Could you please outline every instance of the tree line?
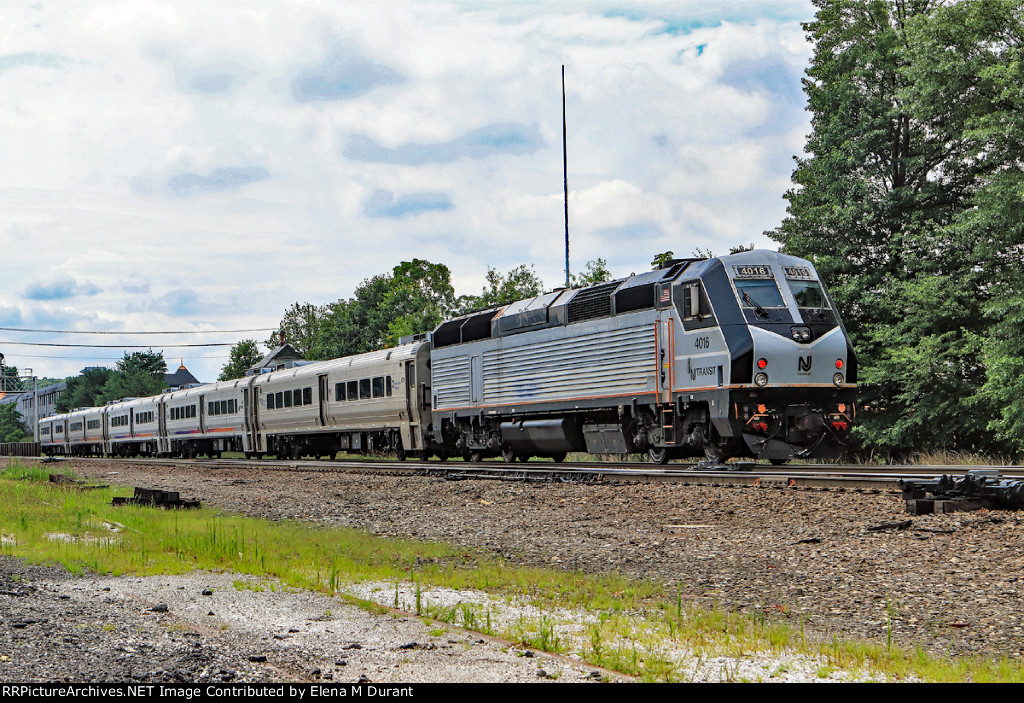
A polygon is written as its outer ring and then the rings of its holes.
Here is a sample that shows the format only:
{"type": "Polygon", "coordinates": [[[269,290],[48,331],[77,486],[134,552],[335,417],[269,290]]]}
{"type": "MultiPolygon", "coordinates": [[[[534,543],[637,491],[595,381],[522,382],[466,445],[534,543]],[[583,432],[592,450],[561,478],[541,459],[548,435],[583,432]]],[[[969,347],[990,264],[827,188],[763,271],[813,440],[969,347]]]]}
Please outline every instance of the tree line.
{"type": "Polygon", "coordinates": [[[1024,18],[1020,0],[814,0],[817,16],[803,27],[815,50],[803,83],[813,123],[803,156],[797,158],[786,219],[770,235],[786,252],[813,260],[831,290],[858,352],[861,370],[856,452],[898,459],[928,449],[1020,455],[1024,449],[1024,201],[1024,18]]]}

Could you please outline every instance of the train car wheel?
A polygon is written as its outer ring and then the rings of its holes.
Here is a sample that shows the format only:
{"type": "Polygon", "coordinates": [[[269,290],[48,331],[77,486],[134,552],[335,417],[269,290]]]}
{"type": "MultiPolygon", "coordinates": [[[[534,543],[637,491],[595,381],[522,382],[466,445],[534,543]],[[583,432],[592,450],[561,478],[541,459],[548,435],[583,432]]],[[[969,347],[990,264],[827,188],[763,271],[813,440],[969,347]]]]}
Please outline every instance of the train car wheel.
{"type": "Polygon", "coordinates": [[[507,445],[502,448],[502,457],[505,463],[512,463],[516,460],[516,456],[514,450],[509,446],[507,445]]]}
{"type": "Polygon", "coordinates": [[[484,458],[484,454],[482,450],[477,450],[470,453],[469,461],[476,463],[482,462],[484,458]]]}
{"type": "Polygon", "coordinates": [[[651,463],[658,465],[663,465],[668,463],[669,459],[669,449],[662,447],[653,447],[648,450],[648,456],[651,463]]]}
{"type": "Polygon", "coordinates": [[[567,454],[565,453],[559,453],[551,456],[552,460],[556,463],[562,463],[566,460],[567,454]]]}
{"type": "Polygon", "coordinates": [[[706,441],[704,447],[705,455],[707,459],[721,463],[725,462],[732,456],[728,451],[728,447],[726,442],[710,442],[706,441]]]}

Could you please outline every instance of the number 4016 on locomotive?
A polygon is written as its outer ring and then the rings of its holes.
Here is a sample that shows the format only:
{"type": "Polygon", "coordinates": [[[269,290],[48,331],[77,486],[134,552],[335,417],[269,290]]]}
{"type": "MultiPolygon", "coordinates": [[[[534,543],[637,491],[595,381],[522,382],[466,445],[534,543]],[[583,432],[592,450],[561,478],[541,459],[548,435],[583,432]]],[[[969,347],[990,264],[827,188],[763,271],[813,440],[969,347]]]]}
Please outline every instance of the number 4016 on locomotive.
{"type": "Polygon", "coordinates": [[[775,252],[755,250],[711,259],[670,261],[661,269],[581,289],[566,289],[446,321],[431,334],[431,405],[433,444],[444,452],[476,459],[500,453],[508,462],[533,456],[564,457],[567,452],[616,453],[646,452],[657,464],[679,457],[752,457],[780,463],[795,457],[834,458],[844,449],[855,415],[856,357],[834,307],[811,262],[775,252]]]}

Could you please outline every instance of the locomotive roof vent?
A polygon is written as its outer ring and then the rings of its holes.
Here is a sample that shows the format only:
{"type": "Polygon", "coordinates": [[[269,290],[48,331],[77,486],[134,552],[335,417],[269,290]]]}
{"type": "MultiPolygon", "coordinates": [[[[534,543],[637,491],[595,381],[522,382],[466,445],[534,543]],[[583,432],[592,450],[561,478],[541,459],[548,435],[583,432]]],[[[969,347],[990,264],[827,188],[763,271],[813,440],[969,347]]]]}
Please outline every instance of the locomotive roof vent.
{"type": "Polygon", "coordinates": [[[568,307],[566,324],[601,317],[612,315],[612,292],[622,284],[622,279],[589,287],[578,291],[568,303],[568,307]]]}

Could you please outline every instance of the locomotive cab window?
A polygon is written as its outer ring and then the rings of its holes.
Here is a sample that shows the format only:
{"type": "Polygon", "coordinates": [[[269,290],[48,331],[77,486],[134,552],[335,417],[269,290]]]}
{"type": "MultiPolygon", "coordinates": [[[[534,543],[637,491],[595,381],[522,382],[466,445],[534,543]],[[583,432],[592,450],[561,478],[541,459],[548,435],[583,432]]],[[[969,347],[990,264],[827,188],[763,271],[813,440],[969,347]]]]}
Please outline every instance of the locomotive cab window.
{"type": "Polygon", "coordinates": [[[817,281],[805,281],[789,280],[788,283],[799,308],[812,308],[816,309],[829,308],[828,302],[824,295],[820,285],[817,281]]]}
{"type": "Polygon", "coordinates": [[[742,306],[748,308],[784,308],[785,306],[778,287],[774,279],[735,279],[734,284],[738,293],[742,306]]]}
{"type": "Polygon", "coordinates": [[[673,302],[678,314],[682,319],[685,330],[701,329],[717,326],[717,322],[706,292],[701,282],[697,280],[679,284],[673,288],[673,302]]]}

